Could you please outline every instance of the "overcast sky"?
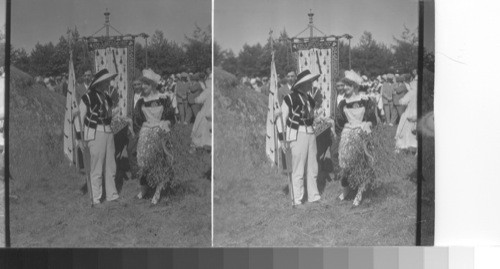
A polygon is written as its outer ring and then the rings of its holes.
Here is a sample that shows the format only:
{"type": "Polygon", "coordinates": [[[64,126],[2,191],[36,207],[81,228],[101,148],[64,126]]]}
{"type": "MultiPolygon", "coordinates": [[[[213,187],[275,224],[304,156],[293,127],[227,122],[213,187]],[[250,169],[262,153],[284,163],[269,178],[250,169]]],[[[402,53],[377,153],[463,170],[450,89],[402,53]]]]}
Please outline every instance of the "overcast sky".
{"type": "MultiPolygon", "coordinates": [[[[351,44],[357,44],[364,30],[372,33],[375,40],[389,45],[394,43],[393,36],[397,37],[404,31],[404,25],[418,33],[418,0],[313,0],[309,1],[299,0],[256,0],[246,1],[224,0],[214,0],[214,30],[215,40],[224,49],[232,49],[235,53],[239,52],[245,43],[252,45],[258,43],[264,44],[268,37],[269,30],[273,29],[275,38],[285,27],[290,37],[298,34],[307,27],[309,9],[314,13],[314,25],[328,35],[340,35],[347,33],[354,37],[351,44]]],[[[306,36],[310,33],[306,31],[300,36],[306,36]]]]}
{"type": "MultiPolygon", "coordinates": [[[[29,53],[37,42],[44,44],[50,41],[57,43],[61,35],[66,35],[67,28],[77,26],[80,35],[85,36],[92,35],[104,25],[104,13],[107,7],[111,14],[110,21],[112,26],[124,34],[137,34],[143,32],[152,35],[156,29],[162,30],[166,38],[181,43],[185,42],[184,34],[190,36],[195,28],[195,22],[204,29],[211,24],[211,0],[178,0],[174,1],[156,0],[139,1],[135,0],[87,0],[83,1],[71,0],[16,0],[11,3],[11,40],[14,47],[24,47],[29,53]]],[[[112,35],[117,33],[111,30],[112,35]]],[[[105,30],[99,34],[104,34],[105,30]]]]}

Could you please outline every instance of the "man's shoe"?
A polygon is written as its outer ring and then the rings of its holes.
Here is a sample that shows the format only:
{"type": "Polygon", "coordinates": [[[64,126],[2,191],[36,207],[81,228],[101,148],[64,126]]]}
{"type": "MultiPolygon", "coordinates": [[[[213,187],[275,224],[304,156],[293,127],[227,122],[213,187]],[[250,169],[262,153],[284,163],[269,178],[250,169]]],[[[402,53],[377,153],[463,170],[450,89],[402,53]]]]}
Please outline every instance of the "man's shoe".
{"type": "Polygon", "coordinates": [[[94,203],[92,207],[97,209],[101,209],[105,208],[105,205],[102,203],[94,203]]]}
{"type": "Polygon", "coordinates": [[[292,208],[297,209],[304,209],[307,207],[303,204],[296,204],[292,206],[294,207],[292,208]]]}
{"type": "Polygon", "coordinates": [[[80,189],[81,194],[83,195],[87,194],[88,191],[87,184],[85,184],[81,186],[80,189]]]}
{"type": "Polygon", "coordinates": [[[107,200],[107,202],[120,203],[124,202],[122,201],[124,200],[120,197],[122,196],[118,196],[117,198],[111,200],[107,200]]]}

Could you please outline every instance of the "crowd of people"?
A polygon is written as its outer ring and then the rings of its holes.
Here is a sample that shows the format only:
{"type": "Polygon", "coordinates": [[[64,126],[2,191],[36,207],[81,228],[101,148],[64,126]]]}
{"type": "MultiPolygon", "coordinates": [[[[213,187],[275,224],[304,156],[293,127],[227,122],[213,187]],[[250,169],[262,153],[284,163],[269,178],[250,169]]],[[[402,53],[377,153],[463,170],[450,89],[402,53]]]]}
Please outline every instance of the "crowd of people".
{"type": "Polygon", "coordinates": [[[193,74],[181,73],[162,77],[150,69],[143,70],[142,75],[133,80],[134,108],[132,115],[124,118],[118,116],[117,99],[113,81],[117,74],[112,74],[106,68],[94,75],[90,69],[83,74],[82,83],[76,84],[75,95],[79,109],[73,113],[74,126],[78,145],[77,162],[80,169],[90,176],[90,186],[87,190],[91,193],[93,207],[103,207],[103,177],[105,181],[105,201],[120,201],[115,180],[118,169],[126,170],[127,177],[139,180],[138,200],[144,198],[149,188],[155,188],[155,193],[151,201],[155,205],[160,199],[160,194],[172,176],[173,155],[167,142],[174,143],[179,141],[168,141],[164,139],[171,131],[175,124],[192,125],[190,153],[211,149],[211,71],[209,67],[205,72],[193,74]],[[124,157],[129,162],[123,167],[116,167],[124,157]],[[113,124],[117,121],[125,122],[124,126],[113,124]],[[86,149],[90,158],[84,163],[86,149]],[[80,119],[81,124],[75,119],[80,119]]]}
{"type": "MultiPolygon", "coordinates": [[[[352,205],[357,206],[361,203],[363,193],[368,185],[375,180],[374,163],[374,158],[368,146],[369,137],[374,126],[378,124],[383,124],[392,128],[397,125],[394,136],[386,139],[394,139],[394,150],[396,154],[407,153],[416,155],[417,149],[416,125],[417,119],[417,75],[415,70],[410,74],[386,74],[370,79],[366,76],[361,76],[353,70],[347,70],[336,83],[337,95],[337,106],[336,113],[331,115],[335,123],[331,130],[333,141],[331,148],[338,151],[338,166],[340,170],[338,174],[342,188],[342,193],[337,198],[342,201],[346,199],[352,190],[358,190],[352,205]],[[332,146],[337,143],[338,149],[332,146]]],[[[282,117],[286,129],[278,134],[281,151],[291,154],[291,163],[286,165],[292,166],[291,181],[291,190],[294,207],[303,207],[304,193],[304,179],[307,183],[307,200],[313,204],[321,201],[316,183],[318,172],[318,167],[316,138],[314,130],[316,102],[313,95],[314,82],[320,74],[313,74],[307,69],[297,75],[292,71],[281,81],[277,96],[281,107],[279,111],[275,113],[275,117],[282,117]]],[[[261,92],[266,87],[260,87],[261,92]]]]}

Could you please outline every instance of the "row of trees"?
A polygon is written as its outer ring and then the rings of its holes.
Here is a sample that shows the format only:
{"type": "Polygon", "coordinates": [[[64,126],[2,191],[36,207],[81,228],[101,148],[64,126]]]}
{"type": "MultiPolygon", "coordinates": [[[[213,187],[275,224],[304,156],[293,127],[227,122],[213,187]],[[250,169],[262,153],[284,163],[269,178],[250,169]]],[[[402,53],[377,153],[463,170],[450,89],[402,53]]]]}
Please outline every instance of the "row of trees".
{"type": "MultiPolygon", "coordinates": [[[[351,64],[351,68],[362,74],[371,77],[386,73],[406,73],[418,67],[418,35],[405,26],[403,31],[399,38],[394,37],[395,44],[390,46],[376,41],[370,32],[365,31],[361,37],[359,43],[350,48],[351,64]]],[[[223,50],[217,42],[214,43],[214,64],[233,74],[252,77],[257,76],[268,76],[271,59],[271,41],[270,38],[264,46],[259,43],[252,45],[245,44],[237,57],[232,50],[223,50]]],[[[275,52],[275,60],[277,71],[282,76],[291,70],[294,70],[296,62],[291,48],[288,33],[284,29],[280,34],[279,39],[275,41],[273,45],[275,52]]],[[[344,70],[349,69],[349,46],[347,42],[342,40],[339,45],[339,61],[340,69],[344,70]]],[[[425,57],[434,58],[430,53],[425,57]]]]}
{"type": "MultiPolygon", "coordinates": [[[[167,39],[161,30],[156,30],[154,34],[149,38],[147,47],[136,40],[135,46],[136,64],[136,68],[140,70],[146,68],[146,52],[148,67],[163,75],[184,72],[198,72],[203,71],[212,65],[211,60],[211,30],[210,26],[204,29],[195,24],[195,28],[191,36],[185,36],[186,41],[182,44],[167,39]]],[[[34,49],[29,53],[23,48],[11,48],[11,63],[18,68],[35,76],[56,76],[68,72],[69,52],[69,47],[68,36],[61,36],[58,43],[54,45],[52,42],[45,44],[37,43],[34,49]]],[[[84,41],[80,40],[73,44],[73,58],[77,77],[81,76],[92,64],[89,52],[84,41]]],[[[72,40],[77,40],[81,36],[76,28],[68,32],[72,40]]]]}

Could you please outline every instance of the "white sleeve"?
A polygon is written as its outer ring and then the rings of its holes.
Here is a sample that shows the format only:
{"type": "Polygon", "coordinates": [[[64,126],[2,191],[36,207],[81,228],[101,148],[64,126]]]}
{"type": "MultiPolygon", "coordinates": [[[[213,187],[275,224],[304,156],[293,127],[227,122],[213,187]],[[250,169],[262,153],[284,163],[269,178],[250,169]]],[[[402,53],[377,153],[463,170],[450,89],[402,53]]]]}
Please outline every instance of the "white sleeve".
{"type": "Polygon", "coordinates": [[[282,104],[281,108],[282,112],[282,116],[284,125],[285,125],[285,130],[286,128],[286,123],[289,116],[289,108],[286,102],[283,101],[282,104]]]}

